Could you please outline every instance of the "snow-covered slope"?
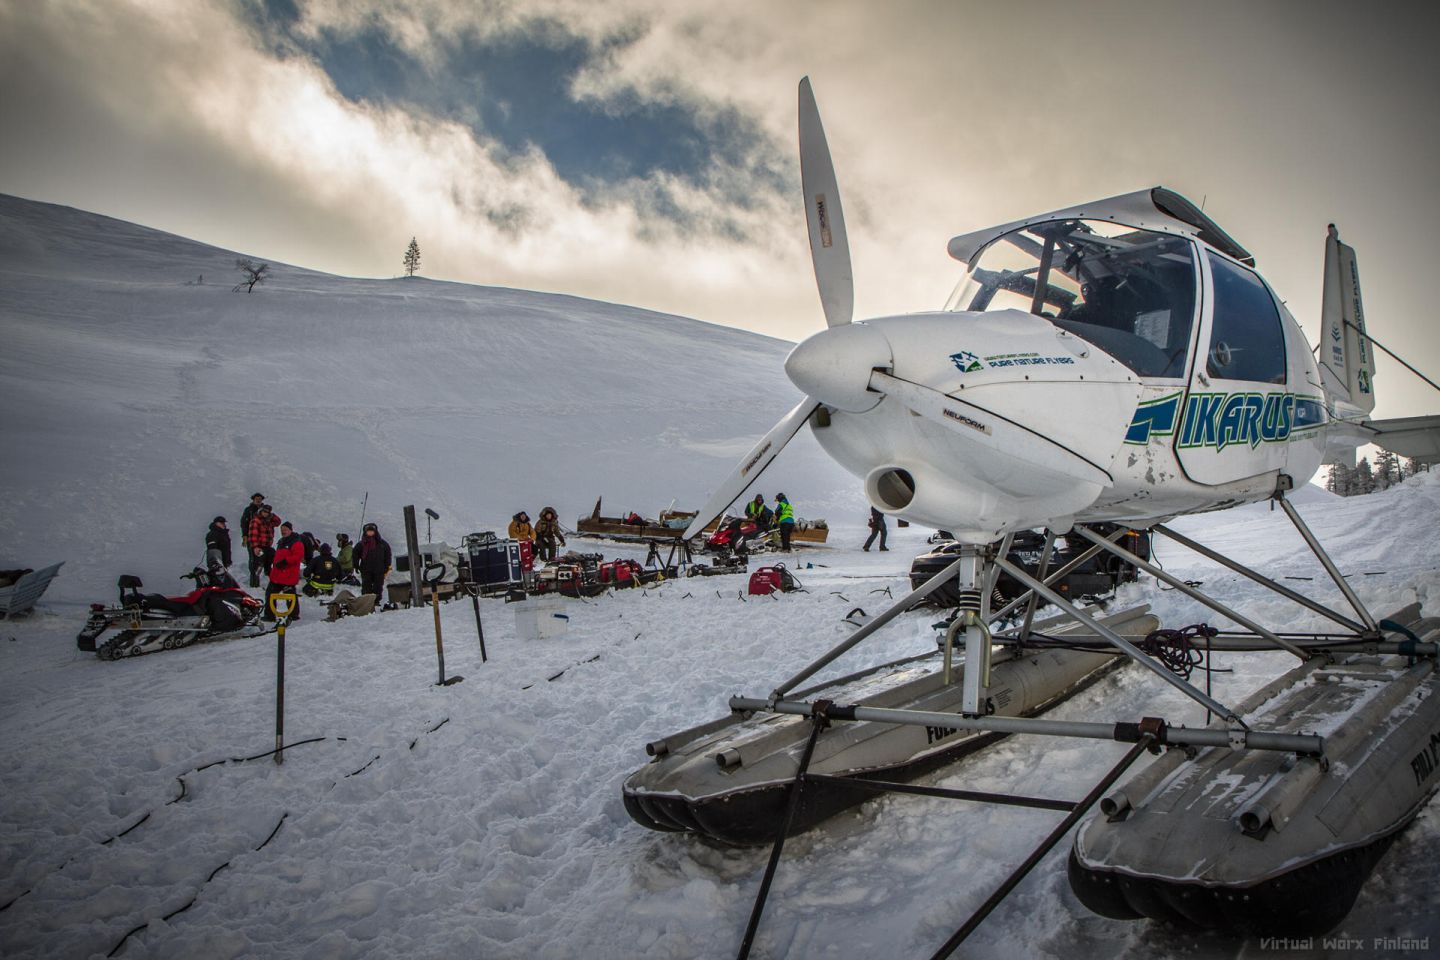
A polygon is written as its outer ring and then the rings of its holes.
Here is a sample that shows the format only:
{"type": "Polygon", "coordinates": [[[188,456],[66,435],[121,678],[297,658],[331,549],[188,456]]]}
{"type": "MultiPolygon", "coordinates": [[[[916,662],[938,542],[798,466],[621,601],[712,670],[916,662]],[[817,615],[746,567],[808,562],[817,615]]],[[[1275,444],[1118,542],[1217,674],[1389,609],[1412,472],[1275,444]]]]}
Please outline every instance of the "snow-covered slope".
{"type": "MultiPolygon", "coordinates": [[[[368,514],[398,543],[403,504],[440,512],[436,538],[503,526],[515,511],[554,505],[568,526],[603,494],[607,512],[635,510],[653,515],[672,501],[695,508],[749,445],[800,398],[780,367],[789,343],[687,319],[572,297],[410,278],[357,281],[278,264],[252,294],[234,293],[236,254],[98,215],[0,195],[0,558],[0,568],[68,561],[52,596],[76,601],[109,597],[117,573],[135,572],[163,590],[198,557],[210,518],[223,513],[235,524],[251,492],[265,492],[281,516],[332,541],[335,531],[358,532],[362,497],[369,491],[368,514]]],[[[822,454],[807,431],[765,480],[765,494],[786,491],[802,517],[864,518],[859,485],[822,454]]]]}

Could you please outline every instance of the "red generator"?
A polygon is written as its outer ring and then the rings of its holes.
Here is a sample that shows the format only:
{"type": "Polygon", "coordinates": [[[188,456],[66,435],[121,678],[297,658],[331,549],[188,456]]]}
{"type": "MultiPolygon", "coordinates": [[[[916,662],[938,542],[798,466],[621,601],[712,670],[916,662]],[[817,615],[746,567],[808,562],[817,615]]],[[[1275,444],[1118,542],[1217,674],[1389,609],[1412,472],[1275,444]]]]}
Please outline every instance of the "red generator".
{"type": "Polygon", "coordinates": [[[776,591],[785,592],[795,589],[798,584],[794,577],[782,565],[757,568],[749,579],[748,594],[758,596],[768,595],[776,591]]]}
{"type": "Polygon", "coordinates": [[[618,559],[610,562],[601,564],[599,572],[601,583],[618,589],[636,586],[639,581],[639,576],[643,569],[640,564],[633,560],[623,559],[618,559]]]}

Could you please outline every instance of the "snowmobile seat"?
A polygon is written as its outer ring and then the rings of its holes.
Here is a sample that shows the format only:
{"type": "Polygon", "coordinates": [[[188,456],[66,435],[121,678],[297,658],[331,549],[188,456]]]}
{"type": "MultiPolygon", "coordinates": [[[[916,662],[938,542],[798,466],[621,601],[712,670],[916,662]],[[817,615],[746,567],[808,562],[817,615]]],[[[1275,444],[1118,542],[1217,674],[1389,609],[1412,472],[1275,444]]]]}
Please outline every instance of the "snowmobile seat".
{"type": "Polygon", "coordinates": [[[194,613],[193,604],[179,598],[172,598],[159,594],[152,593],[150,594],[135,594],[142,609],[166,612],[177,615],[185,615],[194,613]]]}

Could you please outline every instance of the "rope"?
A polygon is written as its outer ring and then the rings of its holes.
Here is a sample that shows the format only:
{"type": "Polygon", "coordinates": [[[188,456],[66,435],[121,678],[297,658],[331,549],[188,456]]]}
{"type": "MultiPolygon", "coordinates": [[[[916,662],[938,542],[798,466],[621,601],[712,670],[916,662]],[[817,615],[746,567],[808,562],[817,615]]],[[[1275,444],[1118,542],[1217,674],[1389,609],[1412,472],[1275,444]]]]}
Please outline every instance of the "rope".
{"type": "Polygon", "coordinates": [[[1195,645],[1195,639],[1209,639],[1219,634],[1216,629],[1202,623],[1188,626],[1178,630],[1168,629],[1157,629],[1146,636],[1138,645],[1139,649],[1151,656],[1181,679],[1188,680],[1195,668],[1203,666],[1206,653],[1195,645]]]}

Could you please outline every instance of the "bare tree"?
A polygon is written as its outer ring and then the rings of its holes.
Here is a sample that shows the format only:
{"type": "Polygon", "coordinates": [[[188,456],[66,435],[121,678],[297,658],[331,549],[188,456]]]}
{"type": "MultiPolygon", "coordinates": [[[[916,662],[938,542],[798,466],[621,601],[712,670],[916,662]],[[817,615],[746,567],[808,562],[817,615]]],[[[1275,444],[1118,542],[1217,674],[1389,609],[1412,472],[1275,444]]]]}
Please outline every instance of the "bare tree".
{"type": "Polygon", "coordinates": [[[268,263],[256,263],[246,258],[236,260],[236,267],[242,272],[243,278],[232,290],[232,292],[239,292],[243,289],[248,293],[253,291],[253,287],[264,279],[268,270],[268,263]]]}
{"type": "Polygon", "coordinates": [[[416,272],[420,264],[420,252],[416,240],[413,236],[404,256],[403,262],[407,276],[413,276],[416,272]]]}

